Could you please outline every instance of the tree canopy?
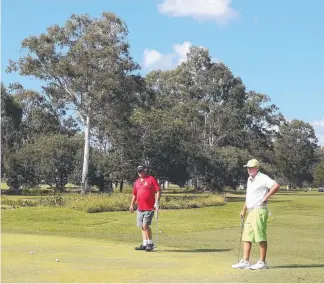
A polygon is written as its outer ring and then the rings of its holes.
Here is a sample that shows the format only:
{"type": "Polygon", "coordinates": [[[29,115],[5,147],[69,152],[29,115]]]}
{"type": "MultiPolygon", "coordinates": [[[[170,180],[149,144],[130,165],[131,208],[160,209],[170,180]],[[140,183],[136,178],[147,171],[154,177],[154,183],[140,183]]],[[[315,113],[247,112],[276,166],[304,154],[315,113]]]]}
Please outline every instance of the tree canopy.
{"type": "Polygon", "coordinates": [[[121,191],[125,182],[132,182],[135,177],[135,169],[138,164],[146,164],[161,183],[166,180],[184,187],[189,182],[197,188],[201,186],[212,191],[222,191],[226,185],[235,188],[246,179],[246,172],[242,166],[250,157],[259,159],[267,172],[276,178],[287,179],[292,186],[301,186],[306,182],[321,183],[322,164],[314,130],[311,125],[299,120],[287,121],[267,95],[253,90],[247,90],[241,78],[235,76],[224,63],[213,62],[208,49],[196,46],[191,47],[185,61],[171,70],[153,70],[144,76],[140,75],[140,67],[131,56],[127,25],[116,14],[104,12],[100,18],[92,18],[88,15],[72,15],[62,26],[54,25],[38,36],[30,36],[22,40],[23,55],[15,61],[10,60],[7,72],[17,72],[21,75],[35,77],[43,83],[42,92],[27,90],[16,81],[7,88],[1,84],[2,144],[2,155],[3,171],[9,185],[15,190],[36,185],[42,181],[52,184],[57,191],[62,191],[67,181],[82,185],[82,193],[86,193],[91,185],[97,185],[102,192],[110,192],[114,184],[119,183],[121,191]]]}

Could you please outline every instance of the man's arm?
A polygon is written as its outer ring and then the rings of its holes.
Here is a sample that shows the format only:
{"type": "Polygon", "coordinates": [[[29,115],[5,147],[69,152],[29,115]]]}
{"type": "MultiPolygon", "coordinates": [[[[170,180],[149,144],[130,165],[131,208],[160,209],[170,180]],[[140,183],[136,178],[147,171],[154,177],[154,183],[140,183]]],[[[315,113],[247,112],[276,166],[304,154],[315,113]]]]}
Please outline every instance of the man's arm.
{"type": "Polygon", "coordinates": [[[261,202],[261,203],[265,203],[268,199],[278,191],[280,187],[280,184],[276,183],[270,188],[269,192],[266,195],[261,202]]]}
{"type": "Polygon", "coordinates": [[[133,194],[130,207],[129,209],[131,213],[134,211],[134,205],[137,198],[136,199],[136,195],[133,194]]]}
{"type": "Polygon", "coordinates": [[[137,192],[136,183],[135,181],[133,188],[132,194],[133,194],[130,207],[129,209],[131,213],[134,211],[134,205],[136,201],[137,197],[137,192]]]}
{"type": "Polygon", "coordinates": [[[154,207],[158,209],[159,205],[159,203],[161,196],[161,192],[162,191],[158,190],[155,195],[155,203],[154,207]]]}
{"type": "Polygon", "coordinates": [[[159,208],[159,203],[161,195],[161,190],[157,180],[155,177],[151,176],[151,180],[153,188],[155,191],[155,199],[154,208],[157,209],[159,208]]]}
{"type": "Polygon", "coordinates": [[[247,210],[246,201],[245,202],[243,208],[240,214],[241,219],[244,219],[245,215],[247,210]]]}

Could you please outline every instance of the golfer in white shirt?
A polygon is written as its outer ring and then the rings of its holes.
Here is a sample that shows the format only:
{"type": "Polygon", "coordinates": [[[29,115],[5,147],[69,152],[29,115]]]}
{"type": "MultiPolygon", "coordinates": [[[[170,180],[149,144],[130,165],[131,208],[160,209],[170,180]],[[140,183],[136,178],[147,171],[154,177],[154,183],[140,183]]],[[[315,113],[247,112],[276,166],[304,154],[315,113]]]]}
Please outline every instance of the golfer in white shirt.
{"type": "Polygon", "coordinates": [[[245,217],[247,211],[249,212],[245,222],[242,236],[244,256],[242,260],[238,263],[231,266],[234,268],[245,269],[263,269],[267,268],[266,258],[267,248],[267,225],[268,213],[267,202],[270,197],[278,191],[280,185],[269,177],[259,171],[260,167],[260,163],[255,159],[247,161],[249,162],[243,167],[247,167],[249,177],[247,183],[246,200],[243,209],[240,214],[241,219],[245,217]],[[250,265],[249,261],[251,248],[254,242],[260,244],[260,259],[255,265],[250,265]]]}

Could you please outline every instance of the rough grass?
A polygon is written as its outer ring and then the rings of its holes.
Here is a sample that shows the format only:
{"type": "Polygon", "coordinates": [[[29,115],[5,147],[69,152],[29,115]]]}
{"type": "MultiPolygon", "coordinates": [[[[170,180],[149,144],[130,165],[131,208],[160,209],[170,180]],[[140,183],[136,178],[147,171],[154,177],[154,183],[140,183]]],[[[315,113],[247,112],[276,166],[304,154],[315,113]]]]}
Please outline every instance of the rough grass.
{"type": "MultiPolygon", "coordinates": [[[[244,194],[230,194],[228,198],[229,202],[224,206],[208,207],[196,209],[172,210],[161,210],[158,227],[159,235],[158,249],[156,253],[135,252],[132,247],[140,242],[141,235],[135,224],[135,215],[128,212],[110,212],[91,214],[65,208],[54,208],[38,207],[2,211],[2,282],[107,282],[199,282],[305,282],[324,283],[324,206],[324,193],[282,193],[275,196],[269,204],[271,214],[269,226],[269,247],[268,262],[271,269],[264,271],[237,271],[231,269],[231,264],[237,260],[240,231],[240,221],[238,216],[243,204],[244,194]],[[60,262],[56,263],[54,258],[59,258],[60,262]],[[145,273],[143,273],[143,263],[145,263],[145,273]],[[30,250],[35,255],[29,255],[30,250]]],[[[252,261],[257,261],[258,257],[257,247],[253,246],[252,261]]],[[[154,239],[156,221],[152,225],[154,239]]]]}
{"type": "Polygon", "coordinates": [[[39,197],[32,196],[31,198],[25,197],[21,198],[17,198],[17,196],[16,196],[12,198],[1,198],[1,209],[15,209],[21,207],[30,207],[43,206],[56,207],[60,207],[64,205],[64,200],[62,196],[56,195],[55,196],[51,196],[39,197]]]}
{"type": "Polygon", "coordinates": [[[117,211],[127,211],[129,207],[130,201],[131,198],[129,194],[102,194],[98,195],[87,195],[83,196],[79,195],[70,196],[67,200],[66,208],[69,208],[90,213],[104,212],[117,211]]]}
{"type": "MultiPolygon", "coordinates": [[[[117,193],[111,194],[98,194],[88,195],[70,194],[62,196],[57,195],[31,199],[24,197],[19,198],[15,196],[9,196],[2,198],[2,208],[6,209],[22,207],[47,206],[63,206],[67,208],[92,213],[118,211],[127,211],[129,208],[131,198],[131,194],[117,193]]],[[[225,197],[221,195],[210,194],[208,195],[182,195],[170,196],[166,195],[161,198],[160,205],[160,209],[180,209],[197,208],[210,206],[223,205],[225,204],[225,197]]]]}

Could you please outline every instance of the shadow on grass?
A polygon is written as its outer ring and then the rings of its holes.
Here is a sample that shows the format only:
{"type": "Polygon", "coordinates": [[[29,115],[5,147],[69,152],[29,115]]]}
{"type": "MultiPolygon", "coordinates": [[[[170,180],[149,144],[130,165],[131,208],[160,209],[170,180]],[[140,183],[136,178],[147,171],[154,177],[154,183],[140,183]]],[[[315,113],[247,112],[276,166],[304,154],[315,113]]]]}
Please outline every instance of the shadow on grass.
{"type": "Polygon", "coordinates": [[[245,200],[245,196],[243,197],[233,197],[227,196],[226,198],[227,202],[244,202],[245,200]]]}
{"type": "Polygon", "coordinates": [[[290,203],[294,201],[292,200],[280,200],[272,199],[268,202],[271,203],[290,203]]]}
{"type": "Polygon", "coordinates": [[[198,194],[203,193],[205,192],[200,192],[193,190],[181,190],[183,191],[179,190],[180,191],[166,190],[167,189],[163,190],[163,193],[166,194],[173,194],[175,195],[180,194],[178,195],[185,194],[198,194]]]}
{"type": "Polygon", "coordinates": [[[315,197],[324,196],[324,194],[322,193],[317,193],[319,194],[313,193],[315,194],[309,193],[302,193],[297,196],[303,197],[304,196],[308,196],[315,197]]]}
{"type": "Polygon", "coordinates": [[[299,264],[292,264],[290,265],[286,265],[272,266],[269,268],[276,268],[274,269],[283,268],[320,268],[324,267],[324,264],[309,264],[305,265],[299,264]]]}
{"type": "MultiPolygon", "coordinates": [[[[227,202],[243,202],[245,201],[245,197],[235,197],[227,196],[229,197],[225,197],[227,198],[227,202]]],[[[281,200],[271,199],[270,202],[273,203],[289,203],[293,201],[291,200],[281,200]]]]}
{"type": "Polygon", "coordinates": [[[224,252],[233,250],[231,249],[178,249],[180,250],[173,249],[175,250],[172,249],[168,250],[160,250],[158,251],[171,252],[187,252],[198,253],[215,252],[224,252]]]}
{"type": "Polygon", "coordinates": [[[223,192],[226,193],[238,195],[245,196],[246,195],[246,191],[237,191],[231,190],[227,190],[223,192]]]}

